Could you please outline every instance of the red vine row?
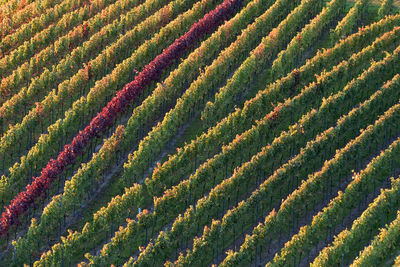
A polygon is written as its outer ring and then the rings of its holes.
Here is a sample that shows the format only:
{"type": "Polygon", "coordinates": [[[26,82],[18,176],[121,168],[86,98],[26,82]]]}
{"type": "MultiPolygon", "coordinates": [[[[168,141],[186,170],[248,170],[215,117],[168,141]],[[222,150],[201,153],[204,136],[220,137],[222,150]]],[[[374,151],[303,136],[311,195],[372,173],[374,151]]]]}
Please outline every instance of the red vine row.
{"type": "Polygon", "coordinates": [[[64,150],[58,154],[57,159],[51,159],[41,173],[40,177],[34,177],[32,183],[26,186],[25,191],[20,192],[5,209],[0,219],[0,236],[4,235],[9,232],[10,227],[18,222],[18,217],[26,211],[35,201],[40,196],[44,197],[51,184],[64,169],[69,165],[73,164],[78,155],[83,153],[85,147],[93,138],[98,137],[109,127],[112,126],[119,113],[123,112],[129,103],[137,98],[141,91],[153,81],[159,79],[162,71],[173,64],[174,60],[178,59],[183,53],[197,42],[203,35],[211,32],[226,19],[233,15],[235,10],[241,5],[242,0],[226,0],[207,14],[196,23],[192,25],[189,31],[179,38],[152,61],[135,77],[134,81],[124,86],[116,95],[90,123],[83,131],[80,131],[70,144],[64,146],[64,150]]]}

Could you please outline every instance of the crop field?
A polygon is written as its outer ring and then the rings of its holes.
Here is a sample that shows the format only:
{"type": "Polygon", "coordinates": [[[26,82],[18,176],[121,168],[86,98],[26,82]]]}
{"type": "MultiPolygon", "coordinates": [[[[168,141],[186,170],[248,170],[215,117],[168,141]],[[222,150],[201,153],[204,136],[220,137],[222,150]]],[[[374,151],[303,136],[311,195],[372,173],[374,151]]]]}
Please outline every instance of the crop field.
{"type": "Polygon", "coordinates": [[[0,266],[223,266],[400,266],[400,1],[393,0],[5,0],[0,2],[0,266]]]}

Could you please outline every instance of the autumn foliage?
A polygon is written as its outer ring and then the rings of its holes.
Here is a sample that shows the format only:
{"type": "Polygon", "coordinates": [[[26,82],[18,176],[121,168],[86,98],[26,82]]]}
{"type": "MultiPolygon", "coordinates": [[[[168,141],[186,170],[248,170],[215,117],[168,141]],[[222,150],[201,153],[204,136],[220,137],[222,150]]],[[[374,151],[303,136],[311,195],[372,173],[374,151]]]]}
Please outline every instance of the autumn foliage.
{"type": "Polygon", "coordinates": [[[189,31],[179,38],[152,61],[136,76],[134,80],[117,93],[115,97],[105,106],[101,112],[96,115],[87,127],[76,135],[71,143],[65,146],[63,151],[59,153],[58,157],[49,161],[39,177],[34,177],[32,183],[26,186],[25,190],[18,194],[5,209],[0,220],[0,235],[6,234],[12,225],[17,224],[19,216],[25,212],[39,197],[45,196],[46,190],[50,188],[51,184],[66,167],[74,163],[75,159],[84,152],[85,147],[96,137],[99,137],[108,127],[112,126],[119,114],[124,111],[131,101],[136,100],[139,94],[149,85],[154,81],[159,79],[163,70],[168,67],[186,51],[194,45],[203,35],[211,32],[226,19],[230,17],[241,4],[241,0],[226,0],[215,9],[211,11],[196,23],[192,25],[189,31]]]}

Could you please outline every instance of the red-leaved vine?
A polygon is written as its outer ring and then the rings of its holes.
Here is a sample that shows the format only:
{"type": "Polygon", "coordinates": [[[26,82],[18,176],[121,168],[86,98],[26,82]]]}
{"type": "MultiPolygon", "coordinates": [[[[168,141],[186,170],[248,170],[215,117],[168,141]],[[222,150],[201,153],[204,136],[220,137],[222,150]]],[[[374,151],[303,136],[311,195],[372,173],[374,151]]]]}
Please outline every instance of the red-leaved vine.
{"type": "Polygon", "coordinates": [[[65,145],[64,150],[60,153],[56,159],[51,159],[43,169],[39,177],[34,177],[32,183],[26,186],[25,191],[20,192],[10,203],[2,214],[0,221],[0,236],[8,233],[10,227],[18,222],[18,217],[26,211],[35,201],[40,196],[44,197],[51,184],[63,171],[68,165],[73,164],[77,156],[83,153],[85,147],[93,138],[98,137],[109,127],[112,126],[117,117],[128,105],[131,101],[136,100],[138,95],[152,82],[160,78],[162,71],[173,64],[184,52],[195,44],[204,34],[212,32],[220,24],[234,14],[235,10],[241,5],[241,0],[226,0],[207,14],[196,23],[192,25],[189,31],[177,39],[142,70],[131,83],[126,84],[106,106],[101,112],[97,114],[86,128],[75,136],[71,144],[65,145]]]}

